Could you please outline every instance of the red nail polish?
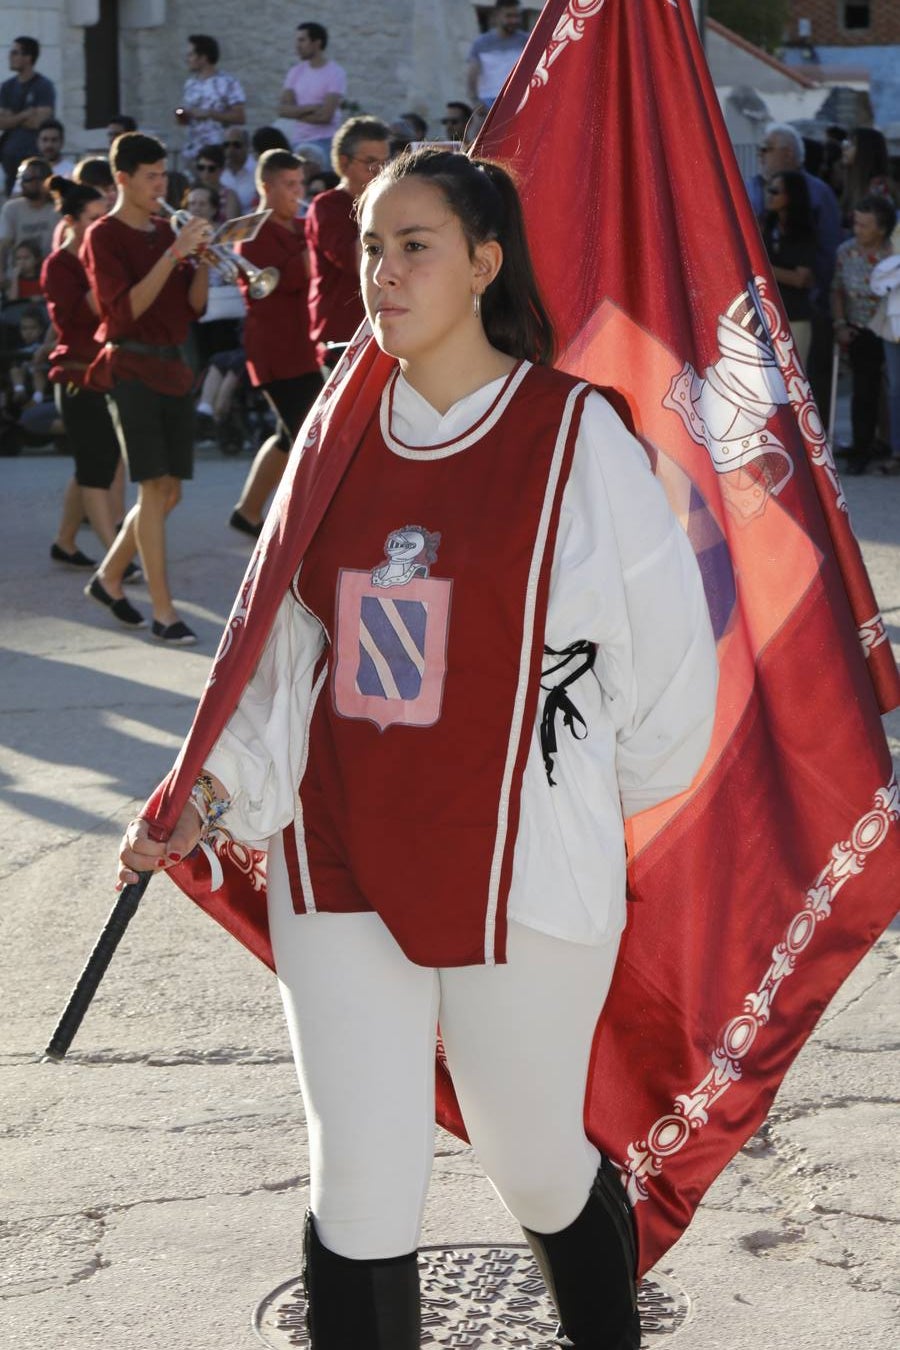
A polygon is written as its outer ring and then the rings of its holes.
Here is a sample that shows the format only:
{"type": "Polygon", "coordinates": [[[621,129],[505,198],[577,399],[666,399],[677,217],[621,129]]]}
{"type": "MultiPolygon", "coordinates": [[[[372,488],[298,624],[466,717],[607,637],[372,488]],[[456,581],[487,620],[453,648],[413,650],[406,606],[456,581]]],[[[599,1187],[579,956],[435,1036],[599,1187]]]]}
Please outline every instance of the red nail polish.
{"type": "Polygon", "coordinates": [[[174,862],[179,862],[183,856],[181,854],[176,852],[168,853],[168,860],[174,862]]]}

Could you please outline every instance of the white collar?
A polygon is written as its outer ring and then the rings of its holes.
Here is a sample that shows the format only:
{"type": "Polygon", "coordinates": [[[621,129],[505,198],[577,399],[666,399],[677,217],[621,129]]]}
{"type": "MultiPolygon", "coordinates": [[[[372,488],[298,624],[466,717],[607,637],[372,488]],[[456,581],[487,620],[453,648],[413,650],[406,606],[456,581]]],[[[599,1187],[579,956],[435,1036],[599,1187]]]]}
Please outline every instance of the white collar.
{"type": "Polygon", "coordinates": [[[398,366],[386,385],[381,401],[381,429],[385,442],[393,452],[405,458],[435,459],[458,453],[477,441],[491,429],[504,411],[530,368],[530,362],[522,361],[508,374],[491,381],[454,403],[445,413],[441,414],[406,380],[398,366]]]}

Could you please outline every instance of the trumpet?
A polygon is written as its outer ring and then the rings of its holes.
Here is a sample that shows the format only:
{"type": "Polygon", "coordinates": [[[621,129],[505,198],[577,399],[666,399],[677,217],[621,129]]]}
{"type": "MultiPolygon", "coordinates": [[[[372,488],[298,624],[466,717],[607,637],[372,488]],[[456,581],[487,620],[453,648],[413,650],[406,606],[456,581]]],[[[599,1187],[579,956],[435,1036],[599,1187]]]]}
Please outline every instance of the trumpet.
{"type": "MultiPolygon", "coordinates": [[[[274,291],[280,280],[279,270],[273,266],[260,269],[236,252],[222,244],[208,243],[200,250],[228,283],[236,283],[241,275],[247,279],[249,295],[254,299],[264,299],[274,291]]],[[[176,234],[192,217],[186,210],[174,208],[161,196],[157,201],[176,234]]],[[[258,229],[271,212],[265,211],[256,215],[242,218],[258,229]]],[[[252,238],[256,231],[252,230],[247,233],[252,238]]]]}

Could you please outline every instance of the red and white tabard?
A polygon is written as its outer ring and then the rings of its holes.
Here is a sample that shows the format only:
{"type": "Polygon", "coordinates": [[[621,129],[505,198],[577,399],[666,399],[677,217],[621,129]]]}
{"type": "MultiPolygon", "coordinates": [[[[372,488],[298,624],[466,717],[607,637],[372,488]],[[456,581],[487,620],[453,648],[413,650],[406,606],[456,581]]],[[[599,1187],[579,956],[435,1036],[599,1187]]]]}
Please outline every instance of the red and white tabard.
{"type": "Polygon", "coordinates": [[[556,371],[522,365],[516,367],[483,417],[459,439],[423,450],[403,444],[391,433],[391,384],[323,520],[295,582],[295,597],[320,620],[329,641],[319,671],[295,822],[285,830],[285,849],[296,911],[378,911],[410,959],[428,966],[475,964],[505,959],[506,905],[518,819],[519,792],[536,711],[549,579],[560,505],[587,386],[556,371]]]}

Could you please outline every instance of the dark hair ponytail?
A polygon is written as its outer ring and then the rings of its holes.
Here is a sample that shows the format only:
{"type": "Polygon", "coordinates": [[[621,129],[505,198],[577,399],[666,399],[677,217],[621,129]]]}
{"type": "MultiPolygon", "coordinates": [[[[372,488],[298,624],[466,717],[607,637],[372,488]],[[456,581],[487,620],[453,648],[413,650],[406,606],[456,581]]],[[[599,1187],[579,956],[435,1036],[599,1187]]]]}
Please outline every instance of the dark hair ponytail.
{"type": "Polygon", "coordinates": [[[556,350],[555,332],[538,290],[528,246],[521,203],[516,186],[507,171],[495,161],[471,158],[463,153],[428,147],[413,151],[405,151],[389,162],[358,199],[357,215],[361,210],[366,195],[385,183],[420,176],[439,188],[452,212],[457,216],[472,253],[477,245],[495,239],[503,250],[500,272],[482,296],[482,323],[491,344],[512,357],[552,365],[556,350]]]}
{"type": "Polygon", "coordinates": [[[556,338],[552,323],[542,300],[534,273],[519,193],[512,178],[500,165],[492,161],[476,160],[477,170],[488,177],[503,205],[504,228],[498,239],[503,249],[503,263],[496,279],[484,294],[482,302],[483,321],[489,338],[495,346],[511,355],[524,356],[540,364],[552,364],[556,353],[556,338]]]}
{"type": "Polygon", "coordinates": [[[773,179],[781,178],[787,200],[786,231],[792,238],[801,239],[815,238],[815,226],[809,191],[804,173],[798,170],[785,170],[773,175],[773,179]]]}
{"type": "Polygon", "coordinates": [[[103,200],[102,194],[95,188],[86,184],[79,183],[60,175],[54,175],[48,180],[47,187],[54,200],[55,207],[60,214],[77,220],[90,202],[103,200]]]}

